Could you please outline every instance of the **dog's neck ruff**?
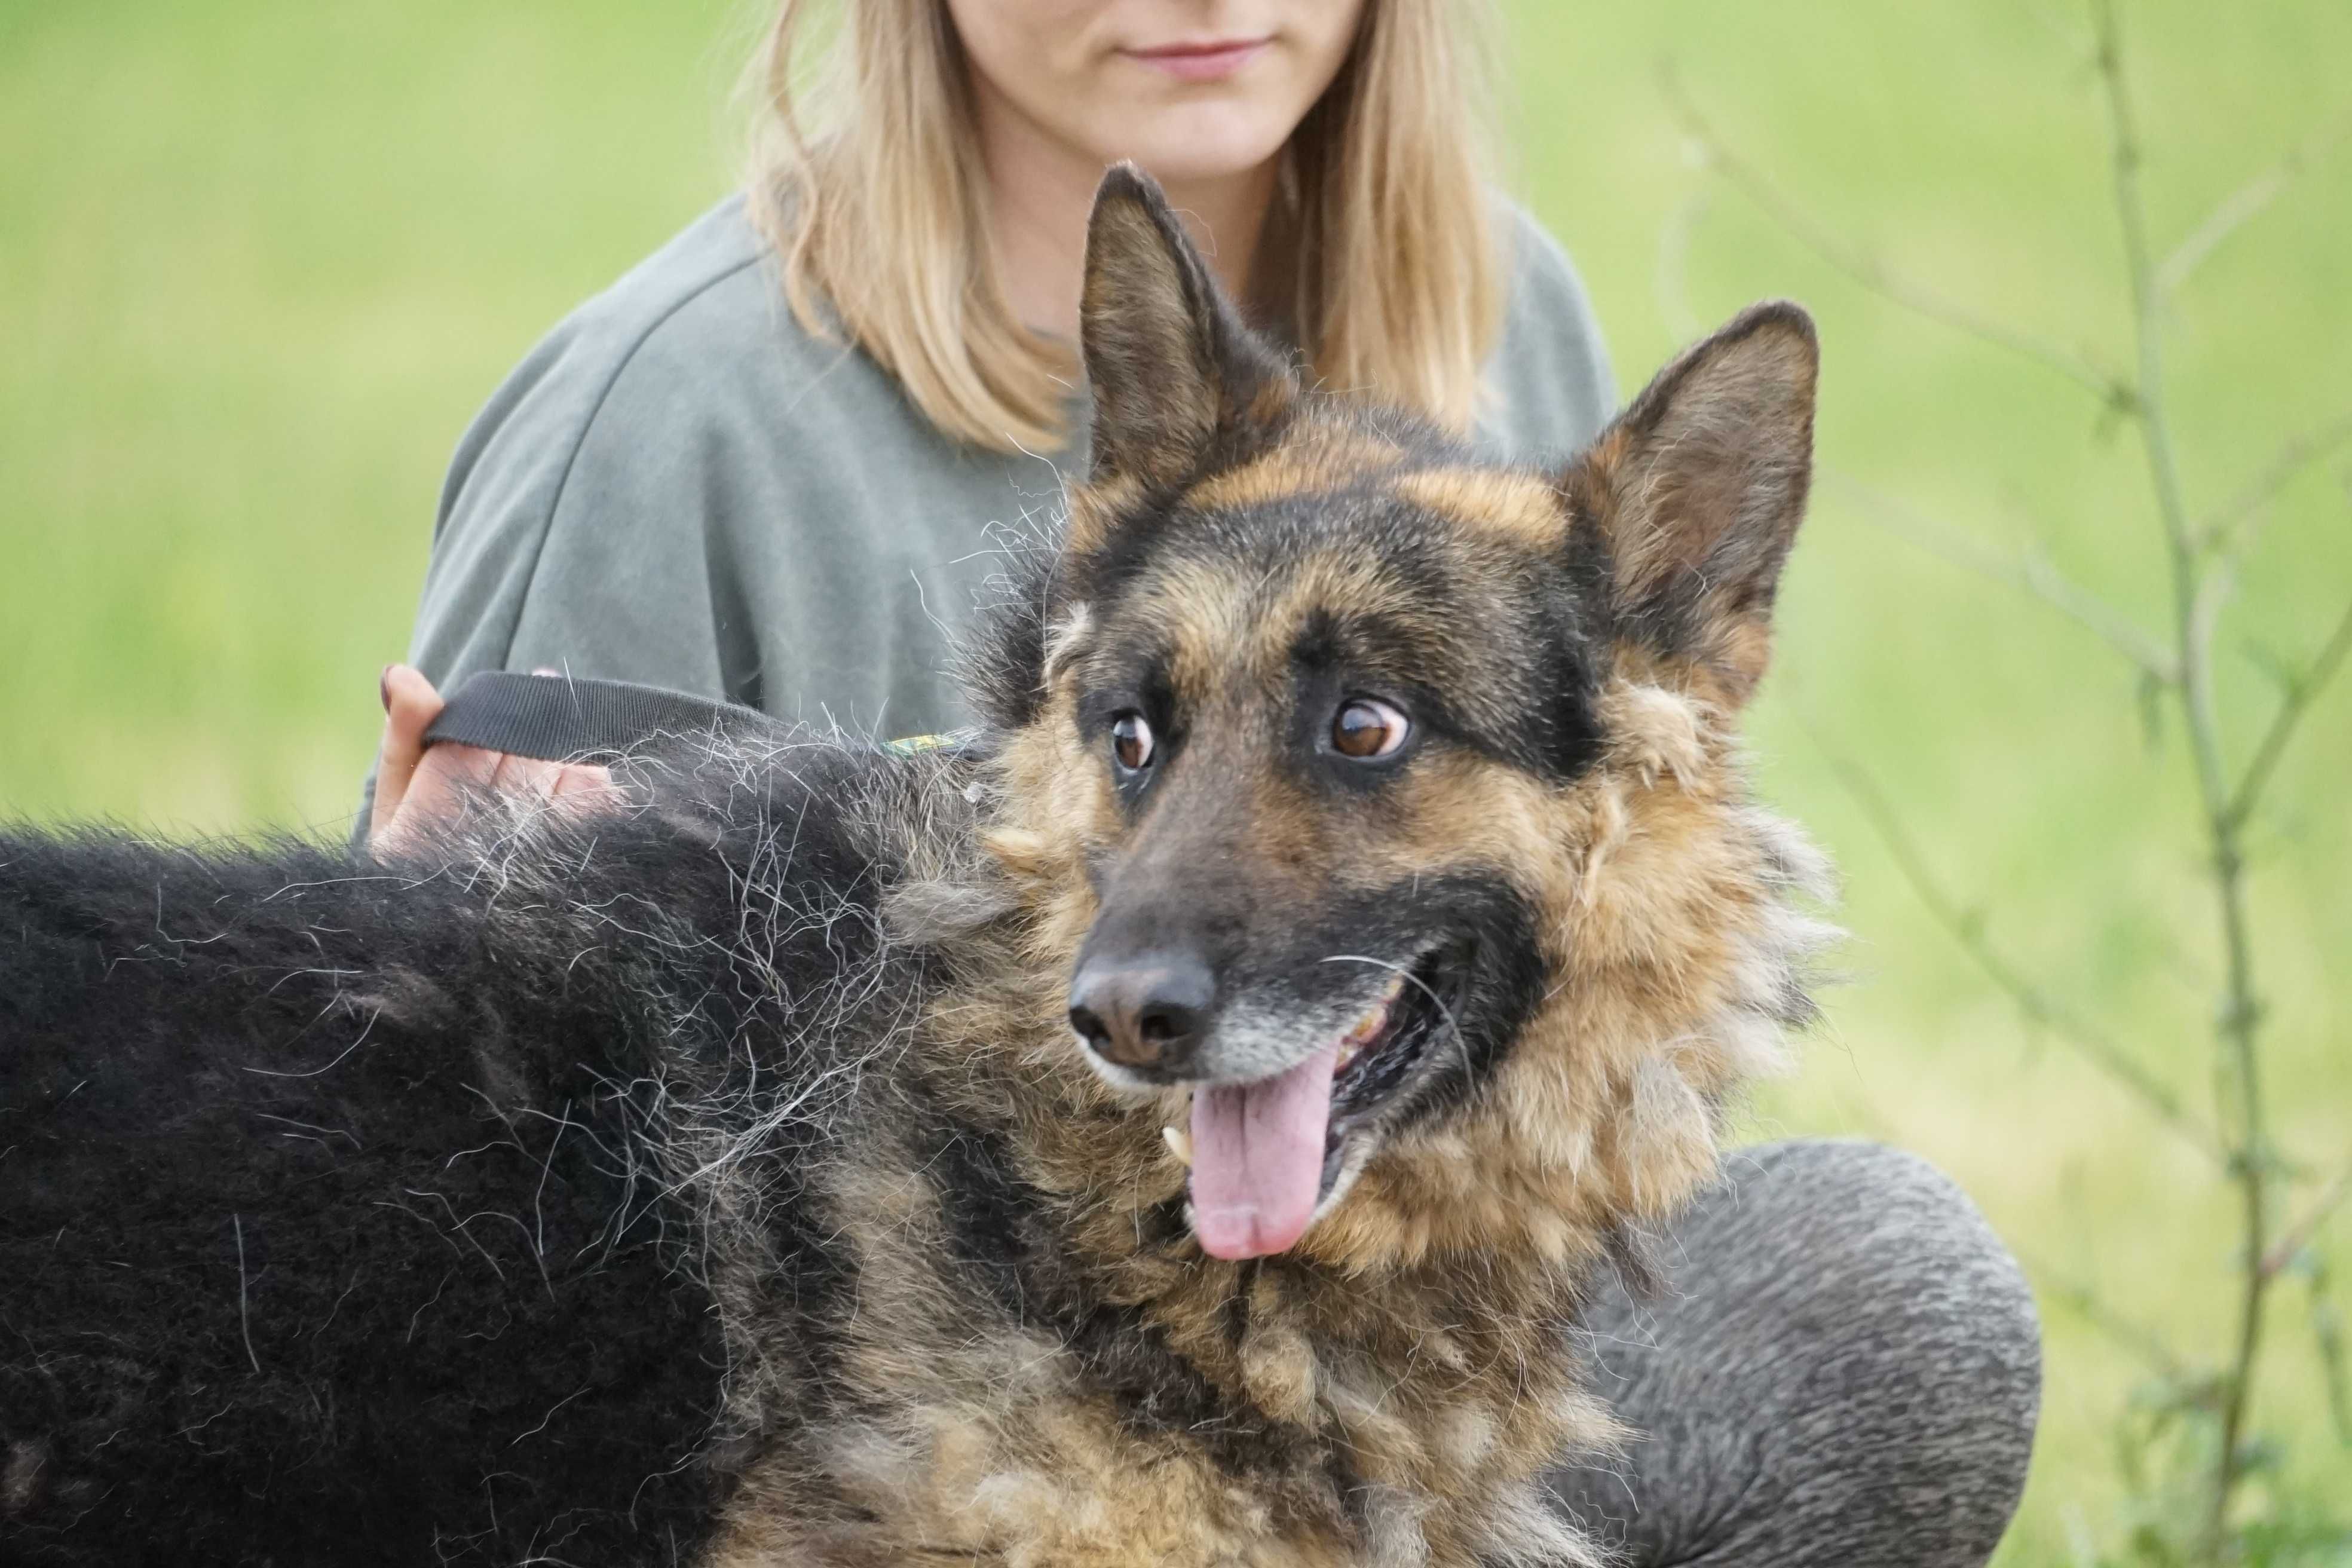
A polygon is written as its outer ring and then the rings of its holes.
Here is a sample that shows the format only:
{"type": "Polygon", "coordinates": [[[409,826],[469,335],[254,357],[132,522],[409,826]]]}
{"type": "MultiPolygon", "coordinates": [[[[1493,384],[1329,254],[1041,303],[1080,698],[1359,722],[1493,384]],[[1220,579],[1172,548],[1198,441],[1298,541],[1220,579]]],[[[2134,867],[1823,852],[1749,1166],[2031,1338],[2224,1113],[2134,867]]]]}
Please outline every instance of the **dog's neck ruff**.
{"type": "Polygon", "coordinates": [[[1275,1255],[1242,1263],[1203,1254],[1197,1225],[1203,1144],[1232,1134],[1178,1089],[1139,1101],[1116,1095],[1087,1068],[1063,1017],[1066,975],[1095,911],[1076,815],[1057,804],[1070,763],[1048,726],[1003,738],[974,770],[943,775],[950,839],[919,858],[961,885],[915,895],[933,907],[986,912],[937,940],[950,981],[930,1001],[925,1043],[912,1052],[956,1114],[1005,1142],[1059,1253],[1083,1273],[1082,1294],[1133,1314],[1131,1334],[1207,1386],[1230,1420],[1287,1436],[1409,1507],[1419,1539],[1502,1561],[1585,1561],[1531,1488],[1530,1478],[1562,1452],[1607,1445],[1616,1429],[1585,1388],[1570,1326],[1596,1267],[1643,1270],[1644,1243],[1713,1172],[1726,1106],[1741,1083],[1780,1065],[1783,1033],[1808,1021],[1807,970],[1834,931],[1802,910],[1828,892],[1825,866],[1795,828],[1748,804],[1704,796],[1738,776],[1736,743],[1699,700],[1631,682],[1612,691],[1619,734],[1605,767],[1556,802],[1569,875],[1553,914],[1560,980],[1498,1068],[1459,1112],[1412,1131],[1373,1160],[1343,1201],[1275,1255]],[[1661,780],[1687,795],[1703,843],[1705,931],[1669,941],[1637,893],[1648,839],[1668,825],[1635,819],[1661,780]],[[1192,1188],[1182,1151],[1163,1130],[1191,1126],[1192,1188]],[[1450,1510],[1446,1498],[1482,1498],[1484,1511],[1450,1510]]]}

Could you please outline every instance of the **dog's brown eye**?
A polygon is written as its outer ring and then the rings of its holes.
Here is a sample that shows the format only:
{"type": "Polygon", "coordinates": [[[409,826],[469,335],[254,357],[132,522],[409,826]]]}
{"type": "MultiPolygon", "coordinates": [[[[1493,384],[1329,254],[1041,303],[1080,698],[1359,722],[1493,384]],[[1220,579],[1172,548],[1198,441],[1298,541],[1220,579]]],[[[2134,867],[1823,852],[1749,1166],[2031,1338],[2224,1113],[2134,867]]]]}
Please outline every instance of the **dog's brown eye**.
{"type": "Polygon", "coordinates": [[[1334,718],[1330,742],[1340,754],[1356,759],[1375,759],[1391,754],[1402,745],[1409,732],[1409,721],[1395,707],[1375,699],[1355,698],[1344,704],[1334,718]]]}
{"type": "Polygon", "coordinates": [[[1110,730],[1115,755],[1122,767],[1131,772],[1139,771],[1150,762],[1155,748],[1151,728],[1140,713],[1130,710],[1119,714],[1115,720],[1110,730]]]}

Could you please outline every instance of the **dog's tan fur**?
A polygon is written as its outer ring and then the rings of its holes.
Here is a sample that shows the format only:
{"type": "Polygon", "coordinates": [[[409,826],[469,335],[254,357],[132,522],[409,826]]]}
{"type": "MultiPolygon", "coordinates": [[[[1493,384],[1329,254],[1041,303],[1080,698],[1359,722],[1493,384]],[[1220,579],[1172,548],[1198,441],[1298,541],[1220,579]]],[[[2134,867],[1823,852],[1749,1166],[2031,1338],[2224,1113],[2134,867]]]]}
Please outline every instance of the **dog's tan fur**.
{"type": "MultiPolygon", "coordinates": [[[[1801,838],[1749,801],[1735,722],[1764,665],[1770,586],[1794,512],[1759,542],[1738,461],[1692,469],[1675,452],[1745,442],[1760,421],[1804,427],[1762,460],[1802,466],[1811,383],[1810,335],[1785,316],[1752,325],[1710,364],[1685,361],[1579,463],[1550,478],[1481,467],[1305,394],[1285,370],[1146,379],[1156,404],[1110,409],[1114,448],[1070,498],[1069,562],[1106,550],[1143,508],[1205,518],[1368,492],[1432,520],[1454,575],[1475,595],[1594,533],[1625,613],[1597,661],[1598,753],[1560,780],[1465,750],[1430,754],[1363,811],[1338,812],[1263,762],[1264,699],[1308,619],[1339,605],[1445,658],[1512,657],[1428,611],[1367,558],[1337,548],[1305,552],[1276,581],[1245,561],[1186,560],[1134,586],[1119,613],[1165,645],[1169,681],[1203,738],[1187,766],[1217,782],[1222,850],[1271,904],[1465,868],[1505,878],[1534,912],[1549,985],[1496,1071],[1462,1108],[1404,1129],[1289,1253],[1238,1263],[1206,1257],[1156,1218],[1184,1199],[1187,1169],[1161,1130],[1183,1124],[1185,1089],[1123,1095],[1080,1065],[1064,984],[1101,910],[1099,867],[1139,842],[1079,705],[1105,627],[1093,603],[1055,605],[1031,712],[975,772],[944,771],[985,858],[930,868],[988,912],[939,942],[953,978],[927,1001],[911,1057],[944,1111],[1001,1137],[1091,1300],[1129,1311],[1242,1422],[1268,1435],[1247,1466],[1119,1407],[1051,1328],[986,1322],[940,1277],[942,1194],[911,1150],[845,1166],[828,1184],[832,1221],[856,1247],[859,1277],[846,1373],[868,1401],[751,1465],[712,1563],[1297,1565],[1599,1562],[1536,1489],[1544,1467],[1618,1437],[1559,1326],[1605,1258],[1630,1260],[1714,1172],[1727,1102],[1742,1083],[1779,1066],[1808,960],[1828,932],[1797,908],[1825,875],[1801,838]],[[1732,550],[1737,568],[1685,602],[1670,637],[1640,607],[1732,550]],[[1716,383],[1696,406],[1671,395],[1691,374],[1716,383]]],[[[1097,223],[1089,310],[1118,310],[1125,336],[1088,348],[1156,367],[1197,362],[1205,279],[1143,196],[1111,195],[1097,223]]]]}

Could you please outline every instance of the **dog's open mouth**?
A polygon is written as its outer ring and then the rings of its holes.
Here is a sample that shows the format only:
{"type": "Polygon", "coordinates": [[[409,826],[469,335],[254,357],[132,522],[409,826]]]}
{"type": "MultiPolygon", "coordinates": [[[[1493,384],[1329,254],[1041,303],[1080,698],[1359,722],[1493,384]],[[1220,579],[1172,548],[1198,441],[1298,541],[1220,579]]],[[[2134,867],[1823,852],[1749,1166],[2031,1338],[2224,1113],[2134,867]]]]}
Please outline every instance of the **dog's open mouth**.
{"type": "Polygon", "coordinates": [[[1442,946],[1425,953],[1408,969],[1397,969],[1346,1032],[1305,1060],[1274,1078],[1250,1083],[1204,1085],[1194,1091],[1189,1136],[1169,1131],[1190,1166],[1193,1228],[1204,1249],[1221,1258],[1252,1258],[1286,1250],[1305,1231],[1346,1172],[1351,1141],[1375,1128],[1382,1112],[1412,1080],[1433,1045],[1452,1030],[1468,966],[1467,951],[1442,946]]]}

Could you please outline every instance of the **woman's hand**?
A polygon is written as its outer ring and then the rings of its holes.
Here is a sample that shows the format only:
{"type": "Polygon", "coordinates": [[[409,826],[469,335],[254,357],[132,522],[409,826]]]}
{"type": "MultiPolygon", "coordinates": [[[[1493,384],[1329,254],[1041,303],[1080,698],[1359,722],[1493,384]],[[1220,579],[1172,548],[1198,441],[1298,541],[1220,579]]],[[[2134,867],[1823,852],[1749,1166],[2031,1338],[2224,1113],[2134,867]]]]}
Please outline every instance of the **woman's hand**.
{"type": "Polygon", "coordinates": [[[445,702],[430,681],[413,668],[395,664],[385,668],[379,692],[386,714],[368,835],[369,848],[379,853],[409,847],[435,823],[454,820],[469,794],[533,792],[569,809],[592,810],[619,798],[609,770],[602,765],[547,762],[463,744],[443,743],[427,748],[423,737],[445,702]]]}

